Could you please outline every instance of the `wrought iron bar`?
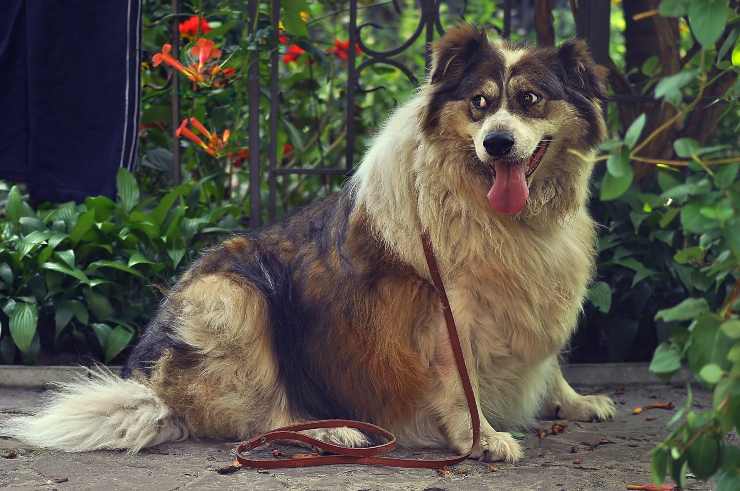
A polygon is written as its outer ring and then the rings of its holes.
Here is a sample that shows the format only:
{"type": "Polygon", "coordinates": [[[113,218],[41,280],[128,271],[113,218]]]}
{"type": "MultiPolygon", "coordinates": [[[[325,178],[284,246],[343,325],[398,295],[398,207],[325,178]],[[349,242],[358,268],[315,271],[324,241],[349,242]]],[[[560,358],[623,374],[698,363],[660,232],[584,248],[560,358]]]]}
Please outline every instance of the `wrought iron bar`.
{"type": "Polygon", "coordinates": [[[346,91],[346,120],[347,134],[345,158],[346,160],[345,164],[346,172],[350,173],[352,169],[354,161],[354,150],[356,138],[355,131],[355,95],[357,83],[357,70],[355,64],[355,51],[354,47],[359,37],[358,34],[359,30],[357,26],[357,0],[350,0],[348,35],[349,48],[347,51],[348,57],[347,61],[348,71],[346,91]]]}
{"type": "Polygon", "coordinates": [[[279,45],[280,0],[272,0],[271,7],[271,18],[272,34],[270,38],[270,109],[269,122],[270,142],[268,150],[268,159],[269,163],[268,178],[268,216],[269,222],[274,222],[276,218],[277,186],[276,175],[278,151],[279,85],[279,52],[278,54],[279,45]]]}
{"type": "MultiPolygon", "coordinates": [[[[171,74],[171,110],[172,142],[171,152],[172,150],[171,176],[174,182],[178,185],[182,180],[180,143],[175,133],[179,125],[180,117],[180,82],[179,77],[175,74],[171,74]]],[[[172,0],[171,6],[174,13],[171,28],[171,35],[172,53],[175,58],[179,59],[180,38],[178,26],[180,10],[180,0],[172,0]]]]}
{"type": "Polygon", "coordinates": [[[274,173],[277,175],[346,175],[347,169],[337,168],[320,167],[312,168],[284,167],[275,169],[274,173]]]}
{"type": "MultiPolygon", "coordinates": [[[[250,227],[257,227],[261,225],[261,192],[260,151],[260,132],[259,109],[260,101],[259,50],[252,50],[247,60],[248,66],[249,123],[248,128],[250,154],[249,158],[250,166],[250,227]]],[[[247,8],[247,23],[250,42],[254,42],[254,37],[258,20],[258,0],[249,0],[247,8]]]]}
{"type": "Polygon", "coordinates": [[[506,39],[510,39],[511,35],[511,22],[512,4],[512,0],[504,0],[504,18],[503,37],[506,39]]]}

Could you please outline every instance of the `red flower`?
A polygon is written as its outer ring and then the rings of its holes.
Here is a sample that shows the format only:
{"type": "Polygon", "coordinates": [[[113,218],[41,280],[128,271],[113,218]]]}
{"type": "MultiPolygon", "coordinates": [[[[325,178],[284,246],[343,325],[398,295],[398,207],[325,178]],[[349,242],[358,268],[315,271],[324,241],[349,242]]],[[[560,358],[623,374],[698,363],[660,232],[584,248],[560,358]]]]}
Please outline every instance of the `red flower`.
{"type": "Polygon", "coordinates": [[[287,44],[288,40],[287,36],[286,36],[283,34],[279,34],[278,39],[280,44],[285,45],[287,44]]]}
{"type": "Polygon", "coordinates": [[[283,56],[283,61],[286,65],[296,61],[301,55],[305,53],[305,50],[296,44],[291,44],[288,48],[286,52],[283,56]]]}
{"type": "Polygon", "coordinates": [[[200,34],[205,34],[212,30],[204,17],[193,16],[179,24],[180,37],[194,37],[200,34]]]}
{"type": "Polygon", "coordinates": [[[283,147],[283,155],[286,156],[291,155],[294,149],[293,145],[289,143],[285,143],[283,147]]]}
{"type": "MultiPolygon", "coordinates": [[[[349,44],[349,40],[343,41],[339,39],[336,39],[333,47],[328,50],[329,53],[334,55],[345,62],[348,58],[349,44]]],[[[355,43],[354,47],[356,55],[360,55],[362,51],[358,44],[355,43]]]]}
{"type": "Polygon", "coordinates": [[[250,151],[249,148],[241,148],[236,152],[228,154],[228,157],[230,161],[235,168],[240,168],[245,161],[249,159],[250,155],[250,151]]]}

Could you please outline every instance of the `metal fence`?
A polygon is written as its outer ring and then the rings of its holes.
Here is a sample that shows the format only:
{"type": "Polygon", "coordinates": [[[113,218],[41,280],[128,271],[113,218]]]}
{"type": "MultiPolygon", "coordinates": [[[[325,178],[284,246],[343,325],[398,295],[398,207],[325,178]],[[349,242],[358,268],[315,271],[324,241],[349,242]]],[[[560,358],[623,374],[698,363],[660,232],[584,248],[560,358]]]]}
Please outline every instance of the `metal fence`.
{"type": "MultiPolygon", "coordinates": [[[[397,46],[387,50],[375,50],[363,42],[362,32],[369,24],[358,24],[358,0],[347,1],[348,24],[347,29],[349,46],[359,45],[364,55],[363,61],[358,64],[354,49],[348,50],[345,104],[346,148],[343,167],[279,167],[278,161],[279,70],[278,29],[280,19],[280,0],[262,0],[270,3],[272,31],[270,42],[269,69],[270,77],[268,91],[270,96],[267,141],[260,141],[260,100],[262,90],[258,62],[250,62],[247,79],[249,104],[249,190],[259,190],[266,180],[268,188],[267,204],[263,203],[260,192],[250,192],[250,226],[255,227],[262,225],[263,210],[266,206],[268,221],[273,222],[277,216],[278,178],[292,174],[325,176],[350,175],[357,156],[356,151],[357,128],[355,100],[360,90],[359,81],[364,69],[376,64],[390,65],[401,71],[416,85],[417,81],[414,71],[397,59],[400,54],[411,49],[417,40],[424,38],[426,67],[429,68],[430,44],[445,32],[440,16],[440,9],[443,3],[454,3],[460,7],[463,20],[468,1],[446,2],[439,0],[417,0],[418,24],[413,34],[397,46]],[[266,176],[262,172],[263,168],[261,160],[266,154],[267,159],[266,176]]],[[[568,0],[577,12],[575,20],[577,35],[588,42],[597,62],[605,62],[608,58],[610,0],[568,0]]],[[[503,12],[503,27],[499,34],[506,39],[510,38],[513,25],[517,24],[519,29],[534,29],[533,18],[537,9],[550,8],[555,4],[565,3],[565,0],[500,0],[497,5],[503,12]]],[[[180,87],[177,77],[173,77],[171,87],[172,129],[177,128],[180,117],[180,87]]],[[[178,56],[179,36],[176,21],[180,18],[181,8],[180,0],[171,0],[175,21],[172,31],[173,55],[178,56]]],[[[251,34],[257,23],[251,22],[258,14],[259,0],[249,0],[246,4],[247,24],[251,34]]],[[[180,179],[180,147],[178,139],[173,136],[174,175],[176,180],[180,179]]],[[[252,55],[259,58],[259,52],[252,55]]]]}

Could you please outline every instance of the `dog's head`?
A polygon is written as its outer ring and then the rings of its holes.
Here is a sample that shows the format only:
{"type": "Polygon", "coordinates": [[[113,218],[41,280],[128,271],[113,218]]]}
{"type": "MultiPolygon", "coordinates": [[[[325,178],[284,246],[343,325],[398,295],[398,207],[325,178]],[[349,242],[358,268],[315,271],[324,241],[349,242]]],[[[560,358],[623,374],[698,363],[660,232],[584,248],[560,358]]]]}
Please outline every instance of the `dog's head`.
{"type": "Polygon", "coordinates": [[[567,42],[558,48],[524,48],[501,42],[489,42],[484,32],[467,24],[448,31],[434,47],[432,72],[425,90],[429,97],[421,128],[429,141],[440,143],[461,161],[459,172],[467,173],[470,180],[480,182],[473,187],[486,197],[491,210],[499,214],[524,216],[537,214],[548,208],[560,211],[573,208],[567,202],[584,201],[590,166],[567,150],[588,151],[602,140],[606,132],[601,106],[604,95],[602,73],[593,61],[584,42],[577,40],[567,42]]]}

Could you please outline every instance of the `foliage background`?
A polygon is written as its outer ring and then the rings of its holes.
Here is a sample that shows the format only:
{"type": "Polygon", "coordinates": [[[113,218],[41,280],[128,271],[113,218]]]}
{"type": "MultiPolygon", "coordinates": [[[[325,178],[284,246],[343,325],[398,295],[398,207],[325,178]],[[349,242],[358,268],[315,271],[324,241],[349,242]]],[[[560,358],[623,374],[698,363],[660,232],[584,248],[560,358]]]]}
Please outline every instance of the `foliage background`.
{"type": "MultiPolygon", "coordinates": [[[[689,470],[702,479],[718,472],[721,487],[739,489],[740,463],[737,448],[727,445],[721,436],[740,423],[740,322],[738,318],[740,231],[738,168],[740,28],[736,0],[614,0],[611,9],[608,118],[610,139],[601,148],[593,181],[591,211],[600,225],[598,270],[569,356],[572,361],[652,361],[651,370],[667,378],[685,364],[696,376],[695,383],[715,391],[715,406],[699,413],[687,406],[677,413],[670,437],[655,451],[655,479],[660,482],[668,472],[680,484],[689,470]]],[[[253,36],[248,33],[243,2],[235,0],[185,0],[181,17],[174,19],[168,3],[145,1],[141,149],[137,174],[118,173],[118,198],[92,197],[79,204],[29,206],[20,186],[0,185],[0,201],[4,212],[0,227],[0,362],[46,363],[95,359],[120,361],[178,272],[201,250],[226,233],[248,228],[249,208],[247,72],[253,53],[259,53],[263,88],[269,84],[268,52],[271,32],[267,2],[261,2],[253,36]],[[169,80],[177,73],[150,61],[170,39],[170,29],[194,16],[207,20],[203,32],[184,32],[182,61],[187,65],[198,62],[187,54],[199,36],[213,41],[224,53],[214,63],[236,74],[223,84],[194,84],[183,78],[181,89],[182,117],[194,117],[222,136],[226,128],[232,134],[213,157],[189,139],[181,139],[183,185],[174,181],[169,80]]],[[[343,167],[346,143],[345,112],[347,14],[346,1],[283,1],[278,155],[281,167],[343,167]]],[[[356,105],[358,117],[357,158],[379,124],[396,105],[409,97],[416,85],[392,66],[375,65],[362,72],[356,105]]],[[[360,2],[359,20],[383,27],[363,29],[363,42],[375,49],[389,49],[410,36],[418,21],[418,11],[412,1],[360,2]]],[[[562,41],[575,35],[572,9],[577,2],[537,0],[527,19],[514,15],[514,41],[562,41]],[[540,7],[552,16],[530,17],[540,7]]],[[[344,178],[290,175],[279,178],[278,217],[339,187],[344,178]]],[[[466,20],[488,28],[493,38],[503,28],[502,2],[474,1],[463,10],[466,20]]],[[[411,68],[418,80],[424,77],[424,47],[422,39],[396,59],[411,68]]],[[[442,4],[442,24],[449,26],[460,17],[466,2],[449,1],[442,4]]],[[[267,116],[269,100],[265,93],[260,113],[267,116]]],[[[255,191],[267,198],[266,185],[255,191]]],[[[261,137],[268,138],[265,118],[261,137]]]]}

